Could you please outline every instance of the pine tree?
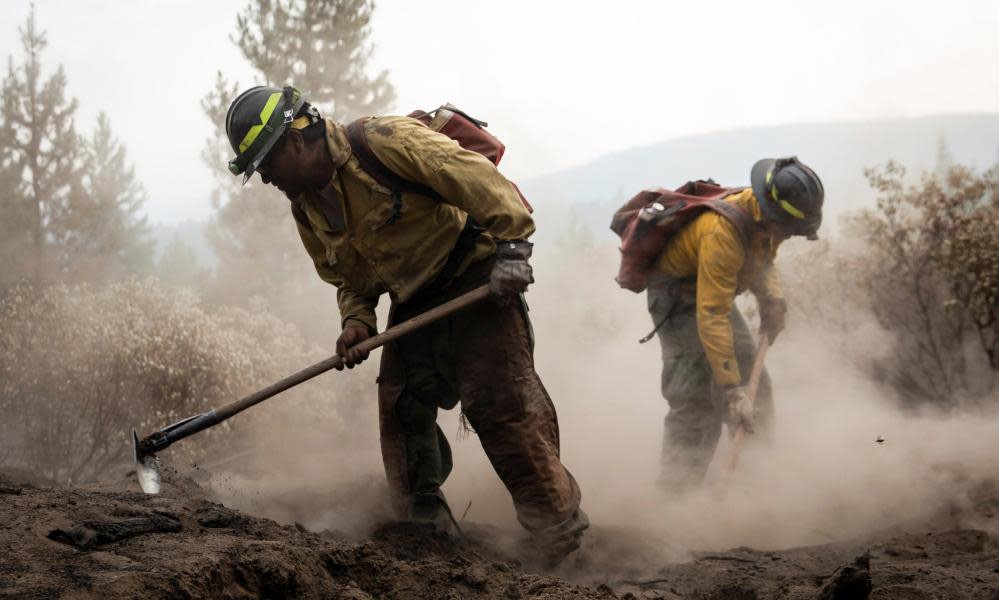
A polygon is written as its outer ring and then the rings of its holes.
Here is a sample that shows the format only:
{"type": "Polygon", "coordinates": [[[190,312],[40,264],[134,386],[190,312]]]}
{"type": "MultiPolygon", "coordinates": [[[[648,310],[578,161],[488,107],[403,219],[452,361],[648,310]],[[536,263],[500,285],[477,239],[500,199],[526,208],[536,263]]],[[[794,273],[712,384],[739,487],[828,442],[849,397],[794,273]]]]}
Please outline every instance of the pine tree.
{"type": "Polygon", "coordinates": [[[28,278],[39,284],[49,280],[104,278],[145,269],[151,264],[151,247],[144,220],[139,214],[145,195],[131,167],[127,165],[125,149],[113,136],[108,118],[102,114],[91,139],[78,135],[74,119],[78,101],[66,97],[67,78],[61,66],[48,79],[43,78],[41,56],[48,43],[44,32],[37,28],[33,8],[20,31],[25,60],[17,66],[10,57],[0,96],[0,206],[4,216],[0,228],[1,290],[17,280],[28,278]]]}
{"type": "Polygon", "coordinates": [[[373,48],[367,41],[373,4],[370,0],[294,0],[287,2],[267,0],[254,0],[237,19],[237,34],[235,41],[246,59],[262,74],[268,83],[276,85],[292,82],[315,104],[325,109],[325,114],[339,120],[377,113],[385,109],[395,98],[386,70],[372,77],[365,72],[373,48]]]}
{"type": "Polygon", "coordinates": [[[66,99],[66,76],[61,66],[47,79],[43,79],[40,55],[47,45],[45,33],[37,29],[33,8],[23,28],[19,28],[24,56],[23,62],[16,67],[12,58],[8,58],[8,71],[3,83],[0,107],[0,135],[4,142],[0,155],[3,213],[5,217],[3,257],[5,281],[28,276],[39,281],[52,265],[50,228],[54,220],[62,218],[67,212],[73,186],[78,181],[81,152],[80,139],[75,129],[74,117],[77,106],[76,99],[66,99]]]}
{"type": "Polygon", "coordinates": [[[64,272],[78,271],[76,279],[115,278],[127,274],[147,271],[152,266],[152,246],[145,217],[140,214],[146,198],[144,189],[135,177],[134,168],[128,164],[126,150],[112,132],[110,121],[106,114],[100,113],[94,134],[86,142],[80,183],[75,188],[65,221],[55,221],[54,235],[58,236],[59,264],[64,272]],[[89,262],[90,269],[80,269],[82,262],[89,262]]]}
{"type": "MultiPolygon", "coordinates": [[[[371,0],[251,0],[238,17],[234,42],[260,77],[254,84],[295,85],[326,116],[342,121],[366,114],[381,114],[395,98],[385,70],[369,77],[368,61],[373,47],[368,41],[372,4],[371,0]]],[[[319,281],[301,245],[286,200],[276,191],[263,186],[257,178],[243,187],[225,168],[233,153],[225,137],[224,118],[230,102],[243,87],[228,81],[220,72],[201,105],[216,131],[207,142],[203,156],[220,179],[213,201],[216,211],[209,235],[219,260],[215,300],[236,301],[256,295],[268,300],[272,310],[291,320],[319,302],[332,302],[333,291],[319,281]],[[318,300],[316,295],[327,293],[330,299],[318,300]]]]}
{"type": "MultiPolygon", "coordinates": [[[[14,128],[4,118],[0,123],[0,213],[3,217],[0,221],[0,261],[4,261],[0,272],[0,298],[5,290],[30,273],[29,261],[17,261],[15,257],[30,253],[31,242],[30,233],[30,215],[23,197],[24,191],[21,187],[20,168],[14,151],[16,142],[14,128]]],[[[0,120],[6,112],[7,97],[2,97],[4,108],[0,108],[0,120]]]]}

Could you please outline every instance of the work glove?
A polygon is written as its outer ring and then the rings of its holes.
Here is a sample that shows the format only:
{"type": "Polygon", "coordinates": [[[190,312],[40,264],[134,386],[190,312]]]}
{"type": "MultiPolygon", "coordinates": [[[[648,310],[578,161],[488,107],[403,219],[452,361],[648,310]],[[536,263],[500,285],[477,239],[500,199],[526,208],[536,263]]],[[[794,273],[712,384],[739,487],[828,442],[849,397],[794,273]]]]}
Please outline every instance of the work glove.
{"type": "Polygon", "coordinates": [[[369,351],[355,348],[356,345],[371,337],[367,326],[359,325],[347,325],[343,330],[336,343],[336,354],[342,358],[342,362],[335,366],[337,370],[343,370],[344,366],[351,368],[367,359],[369,355],[369,351]]]}
{"type": "Polygon", "coordinates": [[[510,297],[525,292],[529,284],[534,283],[533,272],[528,260],[532,253],[533,243],[522,241],[505,241],[497,243],[496,258],[494,266],[490,275],[489,284],[490,292],[495,296],[503,298],[510,297]]]}
{"type": "Polygon", "coordinates": [[[737,427],[742,426],[748,434],[753,432],[754,420],[753,411],[746,387],[741,386],[731,386],[724,391],[724,396],[727,407],[726,423],[730,433],[735,432],[737,427]]]}
{"type": "Polygon", "coordinates": [[[774,341],[779,333],[784,330],[786,321],[787,306],[784,298],[770,298],[760,306],[761,322],[760,333],[766,333],[771,343],[774,341]]]}

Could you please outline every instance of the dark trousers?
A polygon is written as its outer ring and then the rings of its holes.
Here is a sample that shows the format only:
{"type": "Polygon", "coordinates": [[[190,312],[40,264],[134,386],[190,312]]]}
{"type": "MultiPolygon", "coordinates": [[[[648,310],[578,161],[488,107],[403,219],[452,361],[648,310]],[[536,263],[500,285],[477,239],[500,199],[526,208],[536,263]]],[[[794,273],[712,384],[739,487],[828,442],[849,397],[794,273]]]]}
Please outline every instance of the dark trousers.
{"type": "MultiPolygon", "coordinates": [[[[681,491],[701,482],[712,460],[721,432],[726,409],[721,388],[716,383],[697,330],[696,303],[692,286],[657,274],[651,278],[647,293],[649,311],[655,325],[664,322],[657,332],[662,352],[661,393],[670,406],[665,418],[662,450],[660,486],[668,491],[681,491]]],[[[733,330],[734,347],[744,384],[748,381],[756,350],[754,339],[745,320],[734,305],[729,319],[733,330]]],[[[769,435],[773,421],[773,402],[771,380],[764,370],[755,402],[758,435],[769,435]]]]}
{"type": "MultiPolygon", "coordinates": [[[[403,510],[419,495],[438,494],[452,467],[450,446],[436,422],[438,408],[450,409],[460,403],[464,416],[477,434],[489,460],[510,493],[521,525],[535,533],[573,521],[579,512],[580,492],[577,483],[560,461],[558,424],[555,408],[534,367],[532,334],[524,303],[518,299],[505,303],[490,298],[415,332],[384,348],[379,378],[380,414],[383,457],[389,482],[403,510]]],[[[392,306],[391,323],[398,323],[487,282],[491,263],[487,261],[476,265],[439,293],[425,295],[406,304],[392,306]]]]}

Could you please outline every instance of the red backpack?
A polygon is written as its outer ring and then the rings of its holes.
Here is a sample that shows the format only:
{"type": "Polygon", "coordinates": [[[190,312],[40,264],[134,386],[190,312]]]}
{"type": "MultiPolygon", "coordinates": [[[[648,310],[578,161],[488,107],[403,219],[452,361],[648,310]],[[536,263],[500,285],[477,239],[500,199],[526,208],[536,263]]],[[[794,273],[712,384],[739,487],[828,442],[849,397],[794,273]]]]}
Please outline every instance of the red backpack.
{"type": "MultiPolygon", "coordinates": [[[[505,151],[505,146],[501,141],[486,130],[487,123],[470,116],[449,103],[429,112],[418,110],[406,115],[420,121],[428,127],[457,141],[461,147],[481,154],[491,161],[494,165],[498,165],[505,151]]],[[[384,165],[370,148],[364,130],[364,124],[368,118],[363,118],[354,121],[345,127],[349,142],[363,169],[381,185],[393,191],[393,201],[397,216],[401,214],[401,193],[415,193],[433,198],[439,201],[445,201],[436,191],[425,185],[403,178],[384,165]]],[[[522,202],[529,212],[533,212],[533,208],[513,182],[511,182],[522,202]]]]}
{"type": "Polygon", "coordinates": [[[615,212],[610,227],[622,240],[620,269],[616,280],[620,286],[637,293],[646,289],[648,277],[656,261],[670,240],[686,225],[706,210],[711,210],[723,216],[735,226],[744,246],[748,245],[753,219],[747,211],[736,205],[722,200],[726,197],[746,189],[721,187],[711,180],[701,180],[687,183],[675,190],[661,189],[641,191],[615,212]]]}

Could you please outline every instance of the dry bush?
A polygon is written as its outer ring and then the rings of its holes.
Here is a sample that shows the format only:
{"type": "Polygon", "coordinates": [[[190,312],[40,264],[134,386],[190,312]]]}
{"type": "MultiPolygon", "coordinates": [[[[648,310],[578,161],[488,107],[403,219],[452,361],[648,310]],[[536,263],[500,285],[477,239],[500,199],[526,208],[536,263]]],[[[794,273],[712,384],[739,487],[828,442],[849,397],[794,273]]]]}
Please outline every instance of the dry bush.
{"type": "Polygon", "coordinates": [[[848,217],[841,238],[830,243],[822,242],[782,257],[782,269],[793,308],[822,330],[833,331],[844,354],[875,380],[888,385],[907,406],[933,405],[941,408],[972,407],[995,397],[999,357],[999,207],[996,192],[997,170],[980,173],[959,165],[924,174],[913,184],[902,167],[894,162],[866,173],[876,195],[876,207],[848,217]],[[881,333],[871,332],[871,322],[877,323],[881,333]]]}
{"type": "Polygon", "coordinates": [[[896,333],[895,360],[888,373],[897,388],[915,403],[960,404],[988,395],[996,386],[995,336],[999,274],[999,237],[994,172],[979,173],[963,166],[951,166],[940,172],[924,173],[916,183],[908,183],[905,169],[894,162],[866,172],[871,186],[877,193],[877,206],[857,216],[856,226],[872,252],[862,280],[872,298],[874,312],[885,327],[896,333]]]}
{"type": "Polygon", "coordinates": [[[805,325],[817,335],[835,338],[825,340],[843,352],[843,356],[854,359],[855,365],[860,366],[870,355],[863,357],[855,351],[855,338],[874,321],[870,296],[860,284],[860,277],[865,268],[867,246],[848,235],[834,240],[824,238],[816,242],[800,242],[795,239],[783,245],[777,262],[794,325],[805,325]]]}
{"type": "MultiPolygon", "coordinates": [[[[298,331],[260,310],[205,307],[192,292],[166,286],[153,279],[134,280],[103,286],[56,286],[39,291],[22,286],[0,301],[0,445],[0,464],[32,469],[51,479],[72,483],[103,477],[111,467],[128,464],[131,426],[144,433],[234,399],[317,360],[317,351],[306,352],[298,331]]],[[[169,451],[174,459],[200,460],[208,449],[220,456],[257,441],[272,423],[261,408],[239,417],[239,436],[228,432],[231,421],[176,445],[169,451]]],[[[294,419],[335,431],[342,425],[322,388],[315,386],[288,393],[309,396],[297,404],[294,419]]]]}

